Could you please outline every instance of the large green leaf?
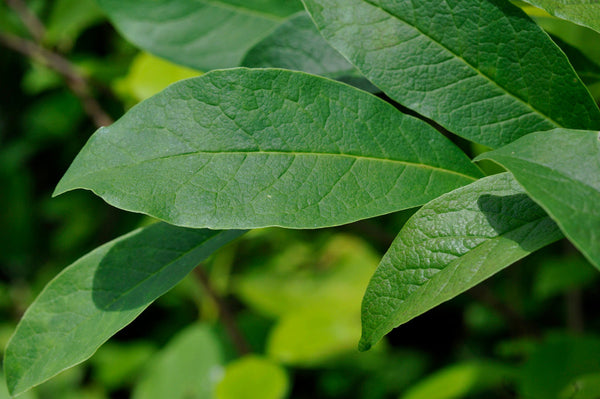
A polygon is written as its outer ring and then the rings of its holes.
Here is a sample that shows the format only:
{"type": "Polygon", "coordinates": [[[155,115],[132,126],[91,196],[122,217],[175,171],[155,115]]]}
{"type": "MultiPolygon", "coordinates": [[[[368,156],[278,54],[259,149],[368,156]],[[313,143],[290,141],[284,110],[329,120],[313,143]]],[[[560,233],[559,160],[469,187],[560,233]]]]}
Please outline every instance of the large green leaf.
{"type": "Polygon", "coordinates": [[[590,28],[600,32],[600,2],[596,0],[524,0],[529,3],[545,10],[549,13],[553,15],[590,28]]]}
{"type": "Polygon", "coordinates": [[[363,334],[359,345],[362,350],[366,350],[393,328],[456,296],[530,253],[557,240],[562,236],[557,226],[526,194],[510,174],[504,173],[485,178],[435,199],[420,209],[405,225],[382,260],[367,289],[362,306],[363,334]]]}
{"type": "Polygon", "coordinates": [[[468,139],[492,147],[504,145],[528,133],[562,127],[592,129],[600,126],[600,111],[561,51],[537,25],[519,9],[505,0],[421,0],[407,1],[385,0],[304,0],[306,7],[326,39],[355,65],[372,82],[396,101],[436,121],[451,131],[468,139]]]}
{"type": "Polygon", "coordinates": [[[170,289],[188,274],[200,262],[221,246],[240,235],[240,231],[191,230],[160,223],[130,233],[100,247],[80,259],[67,268],[48,284],[24,315],[8,345],[5,353],[4,364],[8,387],[12,394],[18,394],[46,380],[60,372],[89,358],[100,345],[138,316],[150,303],[170,289]]]}
{"type": "Polygon", "coordinates": [[[168,343],[166,347],[153,358],[148,364],[148,368],[135,388],[132,397],[134,399],[215,399],[216,386],[223,374],[223,366],[225,362],[225,355],[221,344],[217,336],[208,326],[200,324],[193,324],[182,331],[168,343]]]}
{"type": "Polygon", "coordinates": [[[301,71],[337,79],[360,83],[371,92],[375,90],[353,65],[348,62],[342,55],[330,46],[320,34],[311,19],[306,13],[302,12],[295,15],[275,29],[272,33],[248,51],[242,62],[243,66],[256,68],[273,67],[301,71]]]}
{"type": "Polygon", "coordinates": [[[513,143],[495,151],[482,154],[478,159],[490,159],[500,164],[510,171],[533,199],[544,208],[557,223],[565,234],[573,243],[596,267],[600,269],[600,138],[599,132],[557,129],[550,132],[542,132],[528,135],[513,143]]]}
{"type": "Polygon", "coordinates": [[[180,64],[203,70],[238,66],[245,52],[277,26],[287,16],[302,9],[298,0],[144,0],[96,0],[122,34],[134,44],[152,53],[180,64]]]}
{"type": "Polygon", "coordinates": [[[57,187],[55,194],[78,188],[90,189],[113,205],[127,210],[146,213],[174,224],[192,227],[227,228],[246,228],[276,225],[294,228],[320,227],[341,224],[420,205],[446,192],[474,181],[481,173],[456,146],[424,122],[402,114],[389,104],[367,93],[340,83],[304,73],[273,69],[254,70],[242,68],[216,71],[175,84],[131,110],[115,124],[96,132],[79,154],[57,187]]]}

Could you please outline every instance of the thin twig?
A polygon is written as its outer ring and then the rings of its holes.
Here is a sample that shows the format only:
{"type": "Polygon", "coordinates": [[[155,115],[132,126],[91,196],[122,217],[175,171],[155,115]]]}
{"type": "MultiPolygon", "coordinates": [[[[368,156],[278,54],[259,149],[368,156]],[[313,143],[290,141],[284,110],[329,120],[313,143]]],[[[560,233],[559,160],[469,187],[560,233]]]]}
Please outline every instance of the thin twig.
{"type": "Polygon", "coordinates": [[[31,11],[23,0],[6,0],[6,2],[17,14],[33,38],[37,43],[41,43],[45,35],[46,31],[45,27],[35,14],[31,11]]]}
{"type": "Polygon", "coordinates": [[[85,77],[66,59],[60,55],[44,48],[30,40],[24,39],[14,35],[5,33],[0,33],[0,44],[41,63],[62,75],[71,91],[80,99],[85,111],[97,127],[112,125],[113,120],[102,108],[95,98],[91,94],[91,89],[85,77]]]}
{"type": "Polygon", "coordinates": [[[227,304],[221,296],[215,291],[210,282],[208,276],[204,270],[202,265],[200,265],[194,269],[194,275],[204,290],[204,291],[214,302],[217,306],[221,320],[225,329],[237,351],[241,355],[245,355],[251,352],[249,345],[238,327],[234,317],[227,304]]]}

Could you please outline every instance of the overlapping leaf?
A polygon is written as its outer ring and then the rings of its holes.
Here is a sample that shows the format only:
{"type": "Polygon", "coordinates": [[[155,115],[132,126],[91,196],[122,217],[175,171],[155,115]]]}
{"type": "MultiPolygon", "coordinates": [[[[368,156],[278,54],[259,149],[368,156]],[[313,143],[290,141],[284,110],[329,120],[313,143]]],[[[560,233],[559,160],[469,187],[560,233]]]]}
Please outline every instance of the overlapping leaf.
{"type": "Polygon", "coordinates": [[[287,17],[302,8],[298,0],[149,0],[98,0],[99,4],[122,34],[134,44],[152,53],[177,63],[205,71],[217,68],[238,67],[245,52],[266,35],[287,17]]]}
{"type": "Polygon", "coordinates": [[[174,224],[192,227],[227,228],[249,228],[275,225],[294,228],[322,227],[341,224],[420,205],[444,193],[475,180],[481,173],[456,146],[424,122],[402,114],[389,104],[367,93],[337,82],[304,73],[273,69],[252,70],[240,68],[213,72],[176,84],[132,109],[114,125],[96,132],[79,154],[57,187],[56,194],[78,188],[90,189],[113,205],[126,210],[146,213],[174,224]]]}
{"type": "Polygon", "coordinates": [[[600,32],[600,2],[593,0],[524,0],[529,3],[543,9],[553,15],[590,28],[600,32]]]}
{"type": "Polygon", "coordinates": [[[599,132],[557,129],[550,132],[535,133],[524,137],[509,145],[495,151],[483,154],[478,159],[490,159],[496,161],[510,171],[533,199],[545,209],[559,225],[564,233],[574,244],[596,267],[600,269],[600,138],[599,132]]]}
{"type": "Polygon", "coordinates": [[[565,56],[543,31],[518,8],[503,0],[457,0],[449,1],[427,0],[404,1],[386,0],[304,0],[306,7],[325,38],[354,64],[373,83],[396,101],[436,121],[451,131],[468,139],[492,147],[502,146],[528,133],[562,127],[592,129],[600,126],[600,112],[588,92],[576,75],[565,56]]]}
{"type": "Polygon", "coordinates": [[[365,351],[393,328],[450,299],[532,252],[562,237],[557,225],[526,194],[510,174],[505,173],[485,178],[435,199],[420,209],[405,225],[382,260],[369,285],[363,301],[362,312],[363,332],[359,347],[365,351]]]}
{"type": "Polygon", "coordinates": [[[248,51],[242,63],[243,66],[256,68],[273,67],[300,71],[328,77],[352,83],[356,86],[372,92],[377,90],[342,55],[330,46],[320,34],[311,19],[306,13],[302,12],[295,15],[275,29],[272,33],[248,51]]]}
{"type": "Polygon", "coordinates": [[[52,280],[26,312],[6,349],[4,363],[8,387],[12,394],[18,394],[44,381],[62,371],[89,358],[100,345],[138,316],[151,302],[174,286],[200,262],[221,246],[240,235],[240,231],[191,230],[160,223],[130,233],[100,247],[75,262],[52,280]]]}

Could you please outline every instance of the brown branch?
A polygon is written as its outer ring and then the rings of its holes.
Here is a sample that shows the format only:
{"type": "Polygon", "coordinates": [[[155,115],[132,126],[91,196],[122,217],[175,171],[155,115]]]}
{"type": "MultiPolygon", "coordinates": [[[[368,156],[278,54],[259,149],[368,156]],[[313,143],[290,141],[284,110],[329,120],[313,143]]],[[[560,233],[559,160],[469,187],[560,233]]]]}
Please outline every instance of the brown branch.
{"type": "Polygon", "coordinates": [[[241,355],[245,355],[251,352],[249,345],[238,327],[234,317],[227,304],[221,296],[214,290],[202,265],[200,265],[194,269],[194,275],[206,294],[212,299],[217,306],[220,318],[226,331],[237,351],[241,355]]]}
{"type": "Polygon", "coordinates": [[[44,48],[33,41],[21,38],[17,36],[5,33],[0,33],[0,44],[24,55],[43,64],[59,73],[65,80],[69,88],[80,100],[86,113],[93,121],[96,127],[107,126],[113,123],[112,118],[105,112],[97,101],[91,94],[90,86],[84,76],[66,59],[60,55],[44,48]]]}
{"type": "Polygon", "coordinates": [[[31,35],[37,43],[41,43],[45,35],[46,31],[45,27],[35,14],[31,11],[23,0],[6,0],[6,2],[17,14],[31,35]]]}

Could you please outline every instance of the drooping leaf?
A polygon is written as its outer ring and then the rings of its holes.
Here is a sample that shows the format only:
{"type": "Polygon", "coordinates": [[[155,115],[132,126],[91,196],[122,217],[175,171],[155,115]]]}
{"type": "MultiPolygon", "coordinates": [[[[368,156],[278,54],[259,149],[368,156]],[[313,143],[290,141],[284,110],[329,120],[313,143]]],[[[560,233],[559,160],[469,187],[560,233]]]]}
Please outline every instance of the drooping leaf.
{"type": "Polygon", "coordinates": [[[393,328],[456,296],[530,253],[557,240],[562,236],[557,226],[526,194],[510,174],[504,173],[488,177],[444,195],[423,206],[405,225],[382,260],[367,289],[362,306],[363,333],[359,346],[365,351],[393,328]]]}
{"type": "Polygon", "coordinates": [[[536,24],[519,9],[506,0],[457,0],[449,1],[427,0],[404,1],[386,0],[304,0],[306,7],[325,38],[355,65],[372,82],[394,100],[434,120],[451,131],[468,139],[494,148],[508,143],[528,133],[562,127],[592,129],[600,126],[600,111],[561,51],[536,24]]]}
{"type": "Polygon", "coordinates": [[[161,0],[98,0],[99,4],[119,31],[134,44],[149,52],[180,64],[204,71],[213,69],[239,66],[241,60],[246,51],[265,36],[289,15],[300,10],[301,6],[298,0],[161,0]]]}
{"type": "Polygon", "coordinates": [[[402,114],[389,104],[367,93],[337,82],[304,73],[273,69],[239,69],[212,71],[200,77],[180,82],[133,108],[115,124],[97,131],[82,150],[58,185],[55,194],[78,188],[90,189],[113,205],[126,210],[146,213],[174,224],[192,227],[227,228],[278,226],[300,228],[332,226],[420,205],[448,191],[471,182],[482,174],[456,146],[424,122],[402,114]]]}
{"type": "Polygon", "coordinates": [[[216,389],[216,399],[253,399],[257,398],[268,399],[281,399],[285,398],[289,387],[288,377],[284,369],[278,364],[266,358],[261,357],[254,355],[250,355],[237,360],[227,365],[223,379],[219,383],[216,389]]]}
{"type": "Polygon", "coordinates": [[[320,34],[311,19],[306,13],[302,12],[295,15],[278,27],[269,35],[249,50],[242,62],[243,66],[255,68],[273,67],[300,71],[346,81],[371,92],[376,90],[342,55],[330,46],[320,34]]]}
{"type": "Polygon", "coordinates": [[[552,15],[590,28],[600,32],[600,2],[593,0],[524,0],[529,3],[543,9],[552,15]]]}
{"type": "Polygon", "coordinates": [[[477,159],[490,159],[500,164],[511,172],[528,193],[557,223],[565,234],[573,243],[596,267],[600,268],[600,132],[557,129],[549,132],[541,132],[528,135],[500,149],[480,155],[477,159]]]}
{"type": "Polygon", "coordinates": [[[207,325],[193,324],[182,331],[160,352],[148,363],[149,367],[146,373],[135,388],[132,397],[134,399],[190,399],[213,399],[218,381],[222,378],[225,358],[221,345],[217,337],[207,325]]]}
{"type": "Polygon", "coordinates": [[[4,365],[9,390],[13,394],[18,394],[87,359],[108,339],[138,316],[151,302],[174,286],[200,262],[221,246],[240,235],[241,231],[192,230],[159,223],[133,232],[101,246],[68,267],[49,283],[23,316],[5,352],[4,365]]]}

